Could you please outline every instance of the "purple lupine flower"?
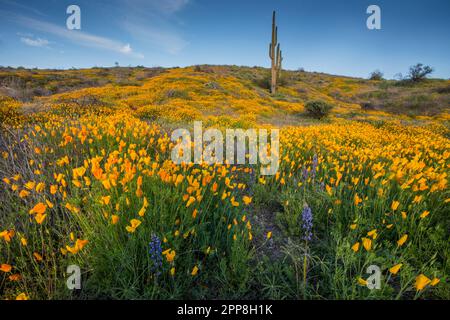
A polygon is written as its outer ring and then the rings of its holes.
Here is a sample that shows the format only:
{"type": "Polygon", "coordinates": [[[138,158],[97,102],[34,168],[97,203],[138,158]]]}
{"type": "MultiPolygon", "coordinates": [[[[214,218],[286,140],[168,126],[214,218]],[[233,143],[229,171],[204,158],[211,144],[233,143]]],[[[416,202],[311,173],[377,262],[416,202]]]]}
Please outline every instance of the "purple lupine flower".
{"type": "Polygon", "coordinates": [[[305,166],[302,170],[302,180],[305,181],[307,180],[308,176],[308,171],[306,167],[305,166]]]}
{"type": "Polygon", "coordinates": [[[312,171],[312,177],[315,178],[318,165],[318,159],[317,154],[314,154],[313,158],[312,167],[311,173],[312,171]]]}
{"type": "Polygon", "coordinates": [[[151,238],[151,240],[149,244],[150,248],[149,252],[153,265],[151,269],[157,276],[160,274],[160,270],[162,266],[162,252],[161,241],[158,236],[157,236],[153,234],[151,238]]]}
{"type": "Polygon", "coordinates": [[[306,204],[305,203],[302,213],[302,226],[304,233],[303,239],[306,241],[311,241],[312,237],[313,217],[311,208],[306,204]]]}

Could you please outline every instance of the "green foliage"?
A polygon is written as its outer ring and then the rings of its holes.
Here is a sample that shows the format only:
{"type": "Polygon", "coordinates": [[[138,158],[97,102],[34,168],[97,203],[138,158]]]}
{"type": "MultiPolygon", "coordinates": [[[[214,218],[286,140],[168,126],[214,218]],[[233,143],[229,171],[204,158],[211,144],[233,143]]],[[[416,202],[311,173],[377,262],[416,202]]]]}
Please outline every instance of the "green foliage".
{"type": "Polygon", "coordinates": [[[333,107],[332,105],[323,101],[315,100],[317,101],[310,101],[306,103],[305,108],[307,114],[314,118],[319,119],[319,120],[324,118],[328,116],[331,111],[333,107]]]}
{"type": "Polygon", "coordinates": [[[429,66],[425,66],[421,63],[419,63],[415,65],[410,67],[409,72],[409,78],[414,82],[422,81],[422,80],[426,79],[427,75],[431,74],[434,70],[433,68],[429,66]]]}
{"type": "Polygon", "coordinates": [[[376,70],[372,72],[369,77],[370,80],[374,80],[378,81],[383,80],[383,78],[384,74],[379,70],[376,70]]]}

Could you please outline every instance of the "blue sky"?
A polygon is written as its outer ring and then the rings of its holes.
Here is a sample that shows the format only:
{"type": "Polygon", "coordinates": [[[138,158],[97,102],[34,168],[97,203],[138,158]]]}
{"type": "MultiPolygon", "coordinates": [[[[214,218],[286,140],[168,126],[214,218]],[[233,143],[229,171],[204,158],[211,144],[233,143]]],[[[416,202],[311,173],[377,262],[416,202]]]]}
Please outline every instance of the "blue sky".
{"type": "Polygon", "coordinates": [[[184,66],[196,64],[225,64],[269,66],[268,45],[270,39],[272,10],[277,10],[279,38],[284,55],[284,67],[290,69],[303,68],[310,71],[365,77],[373,70],[380,69],[389,79],[398,73],[406,74],[410,65],[420,62],[433,66],[436,70],[433,77],[450,78],[450,1],[446,0],[390,0],[220,0],[67,0],[0,0],[0,65],[46,68],[60,68],[104,66],[113,66],[116,61],[123,66],[134,65],[157,66],[184,66]],[[368,30],[366,26],[366,9],[371,3],[381,7],[382,30],[368,30]],[[67,30],[66,25],[66,7],[76,3],[81,9],[81,30],[67,30]]]}

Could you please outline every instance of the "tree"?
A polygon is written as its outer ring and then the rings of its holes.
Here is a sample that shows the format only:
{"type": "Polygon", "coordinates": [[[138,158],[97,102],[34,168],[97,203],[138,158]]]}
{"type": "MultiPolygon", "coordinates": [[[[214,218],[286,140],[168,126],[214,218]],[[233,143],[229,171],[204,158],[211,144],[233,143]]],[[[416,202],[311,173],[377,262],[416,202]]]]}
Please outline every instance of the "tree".
{"type": "Polygon", "coordinates": [[[428,66],[425,66],[421,63],[419,63],[415,65],[410,67],[408,76],[412,81],[417,82],[426,79],[426,76],[430,74],[434,71],[432,67],[428,66]]]}
{"type": "Polygon", "coordinates": [[[383,80],[383,78],[384,74],[379,70],[374,70],[376,71],[373,71],[370,75],[369,79],[372,80],[383,80]]]}

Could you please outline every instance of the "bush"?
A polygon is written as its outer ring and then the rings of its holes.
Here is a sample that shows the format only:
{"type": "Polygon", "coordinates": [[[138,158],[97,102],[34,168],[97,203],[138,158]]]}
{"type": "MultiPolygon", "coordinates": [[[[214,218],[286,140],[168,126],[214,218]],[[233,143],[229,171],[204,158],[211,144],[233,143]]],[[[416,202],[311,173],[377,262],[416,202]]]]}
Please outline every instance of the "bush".
{"type": "Polygon", "coordinates": [[[321,119],[329,115],[330,112],[333,107],[332,105],[327,103],[323,101],[310,101],[305,105],[305,109],[308,114],[312,117],[320,120],[321,119]]]}
{"type": "Polygon", "coordinates": [[[269,89],[271,88],[271,76],[268,72],[261,77],[254,79],[254,83],[259,87],[262,89],[270,90],[269,89]]]}
{"type": "Polygon", "coordinates": [[[432,67],[428,66],[423,66],[422,62],[417,64],[415,65],[410,67],[408,76],[411,81],[417,82],[426,79],[426,76],[430,74],[434,71],[432,67]]]}
{"type": "Polygon", "coordinates": [[[376,106],[373,103],[369,102],[362,102],[360,105],[362,109],[367,111],[370,110],[376,110],[376,106]]]}
{"type": "Polygon", "coordinates": [[[374,70],[376,71],[373,71],[370,75],[369,79],[372,80],[383,80],[383,78],[384,74],[379,70],[374,70]]]}
{"type": "Polygon", "coordinates": [[[174,89],[170,89],[166,92],[166,96],[167,98],[182,99],[186,99],[186,100],[190,98],[189,95],[189,93],[185,90],[174,89]]]}

